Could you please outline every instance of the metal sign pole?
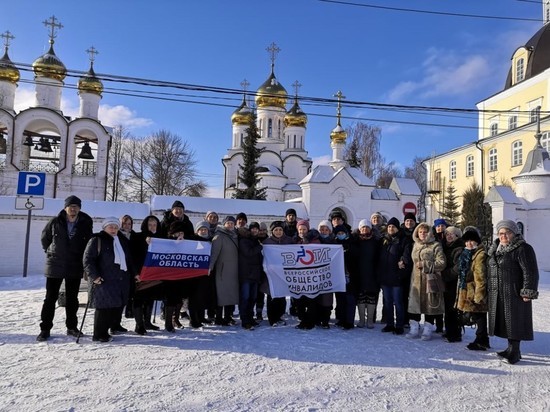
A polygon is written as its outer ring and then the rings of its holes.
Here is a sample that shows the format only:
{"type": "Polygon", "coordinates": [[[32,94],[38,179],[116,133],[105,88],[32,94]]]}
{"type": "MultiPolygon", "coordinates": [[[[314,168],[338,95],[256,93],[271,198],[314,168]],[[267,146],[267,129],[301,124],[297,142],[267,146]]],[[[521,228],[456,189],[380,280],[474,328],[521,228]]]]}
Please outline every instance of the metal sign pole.
{"type": "Polygon", "coordinates": [[[23,277],[27,277],[28,263],[29,240],[30,236],[30,232],[31,218],[32,208],[28,208],[28,216],[26,234],[25,243],[24,256],[23,277]]]}

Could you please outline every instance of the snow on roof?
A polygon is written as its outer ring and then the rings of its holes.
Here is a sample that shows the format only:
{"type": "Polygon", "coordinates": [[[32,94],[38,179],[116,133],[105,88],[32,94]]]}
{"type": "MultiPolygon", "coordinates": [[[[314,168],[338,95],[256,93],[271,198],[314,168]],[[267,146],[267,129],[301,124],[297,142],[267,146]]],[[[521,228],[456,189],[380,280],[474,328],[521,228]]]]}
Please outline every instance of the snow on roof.
{"type": "Polygon", "coordinates": [[[399,200],[396,194],[393,190],[389,189],[374,189],[371,194],[371,199],[376,200],[399,200]]]}
{"type": "Polygon", "coordinates": [[[484,202],[501,202],[515,204],[521,204],[521,202],[511,188],[507,186],[493,186],[485,197],[484,202]]]}
{"type": "Polygon", "coordinates": [[[264,164],[257,167],[257,174],[262,175],[271,175],[285,177],[277,167],[273,165],[269,164],[264,164]]]}
{"type": "Polygon", "coordinates": [[[299,185],[294,183],[288,183],[281,189],[284,191],[301,191],[301,189],[299,185]]]}
{"type": "Polygon", "coordinates": [[[418,185],[414,179],[406,178],[393,178],[393,179],[390,185],[390,189],[391,189],[400,195],[406,195],[421,196],[422,194],[420,189],[418,185]]]}
{"type": "MultiPolygon", "coordinates": [[[[269,216],[273,216],[279,218],[286,215],[284,214],[290,205],[286,202],[251,200],[214,198],[175,196],[153,196],[151,199],[151,207],[152,211],[169,210],[175,200],[179,200],[184,204],[186,212],[192,212],[205,214],[207,211],[211,210],[223,215],[232,215],[241,212],[252,215],[269,216]]],[[[292,208],[296,209],[298,217],[307,217],[308,215],[306,208],[303,203],[296,203],[292,202],[292,208]]]]}
{"type": "Polygon", "coordinates": [[[349,176],[353,178],[358,185],[365,186],[374,186],[374,182],[360,171],[359,169],[350,167],[343,167],[335,171],[331,166],[327,165],[320,165],[315,167],[315,169],[302,180],[299,184],[308,183],[328,183],[333,180],[336,175],[345,171],[349,176]]]}
{"type": "Polygon", "coordinates": [[[375,185],[372,179],[366,176],[360,169],[351,167],[346,167],[345,169],[354,179],[359,185],[370,186],[375,186],[375,185]]]}

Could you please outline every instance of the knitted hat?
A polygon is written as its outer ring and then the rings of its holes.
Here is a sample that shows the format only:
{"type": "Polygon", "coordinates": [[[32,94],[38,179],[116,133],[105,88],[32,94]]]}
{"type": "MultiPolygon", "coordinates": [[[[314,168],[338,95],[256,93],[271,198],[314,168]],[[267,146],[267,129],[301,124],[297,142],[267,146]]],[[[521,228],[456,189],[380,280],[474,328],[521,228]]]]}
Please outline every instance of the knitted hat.
{"type": "Polygon", "coordinates": [[[208,222],[204,221],[201,221],[197,223],[195,227],[195,232],[197,232],[200,230],[198,229],[204,228],[208,229],[210,228],[210,224],[208,222]]]}
{"type": "Polygon", "coordinates": [[[236,219],[236,220],[243,219],[247,222],[248,222],[247,215],[243,212],[241,212],[237,214],[236,219]]]}
{"type": "Polygon", "coordinates": [[[497,234],[501,228],[505,228],[509,230],[515,234],[516,235],[520,233],[519,229],[517,225],[514,221],[510,220],[502,220],[497,223],[496,228],[497,234]]]}
{"type": "Polygon", "coordinates": [[[462,240],[466,242],[467,241],[472,240],[479,244],[481,243],[481,237],[479,232],[478,229],[472,226],[467,226],[464,230],[462,237],[462,240]]]}
{"type": "Polygon", "coordinates": [[[284,228],[284,222],[282,221],[273,221],[270,225],[270,230],[272,231],[276,228],[284,228]]]}
{"type": "Polygon", "coordinates": [[[458,227],[454,226],[450,226],[445,229],[445,233],[452,233],[458,238],[460,238],[462,236],[462,232],[458,227]]]}
{"type": "Polygon", "coordinates": [[[184,205],[181,201],[177,200],[175,201],[174,201],[171,207],[171,209],[173,209],[177,207],[179,207],[185,209],[184,205]]]}
{"type": "Polygon", "coordinates": [[[434,227],[436,227],[440,225],[445,225],[446,227],[449,226],[447,222],[443,218],[439,218],[439,219],[434,220],[434,227]]]}
{"type": "Polygon", "coordinates": [[[298,221],[297,226],[298,228],[298,226],[302,226],[302,225],[307,227],[308,231],[310,229],[310,225],[308,220],[303,220],[305,219],[298,221]]]}
{"type": "Polygon", "coordinates": [[[292,215],[296,216],[297,214],[295,209],[291,208],[287,209],[285,213],[285,218],[288,215],[292,215]]]}
{"type": "Polygon", "coordinates": [[[259,225],[259,229],[262,230],[267,230],[267,224],[264,222],[260,222],[259,225]]]}
{"type": "Polygon", "coordinates": [[[382,219],[384,219],[383,215],[379,212],[376,212],[372,214],[370,218],[371,222],[373,218],[373,217],[377,216],[381,218],[382,219]]]}
{"type": "Polygon", "coordinates": [[[409,212],[407,213],[406,213],[404,217],[404,221],[408,220],[409,219],[413,220],[413,221],[417,222],[416,219],[416,218],[415,214],[409,212]]]}
{"type": "Polygon", "coordinates": [[[260,227],[260,224],[257,222],[251,222],[249,225],[249,229],[257,228],[259,231],[260,227]]]}
{"type": "Polygon", "coordinates": [[[327,220],[322,220],[318,225],[318,230],[320,230],[322,226],[326,226],[331,232],[333,228],[331,222],[330,222],[327,220]]]}
{"type": "Polygon", "coordinates": [[[74,195],[71,195],[65,199],[64,206],[65,208],[71,205],[77,205],[80,209],[81,207],[81,199],[74,195]]]}
{"type": "Polygon", "coordinates": [[[209,216],[210,215],[214,215],[218,217],[218,214],[216,212],[212,211],[207,211],[206,216],[205,214],[205,218],[206,220],[209,216]]]}
{"type": "Polygon", "coordinates": [[[399,229],[400,227],[400,223],[398,219],[396,217],[393,217],[388,221],[387,226],[392,225],[399,229]]]}
{"type": "Polygon", "coordinates": [[[360,221],[358,227],[360,230],[362,227],[366,227],[371,228],[371,224],[367,219],[363,219],[361,220],[360,221]]]}
{"type": "Polygon", "coordinates": [[[226,216],[223,221],[224,225],[227,222],[231,222],[236,223],[236,221],[235,217],[228,215],[230,216],[226,216]]]}
{"type": "MultiPolygon", "coordinates": [[[[104,229],[109,225],[116,225],[119,229],[120,227],[120,222],[118,218],[112,216],[104,219],[102,223],[102,229],[104,229]]],[[[70,204],[74,204],[76,203],[72,203],[70,204]]]]}
{"type": "Polygon", "coordinates": [[[338,226],[334,227],[333,233],[337,234],[337,233],[341,232],[348,233],[348,230],[346,226],[344,225],[336,225],[338,226]]]}

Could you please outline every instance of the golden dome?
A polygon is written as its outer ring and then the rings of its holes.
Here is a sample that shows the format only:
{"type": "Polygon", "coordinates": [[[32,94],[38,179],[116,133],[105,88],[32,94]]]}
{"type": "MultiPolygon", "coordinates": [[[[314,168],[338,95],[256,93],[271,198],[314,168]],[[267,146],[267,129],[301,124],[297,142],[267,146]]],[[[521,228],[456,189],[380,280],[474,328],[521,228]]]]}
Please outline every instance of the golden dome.
{"type": "Polygon", "coordinates": [[[287,92],[285,88],[279,83],[274,74],[273,67],[271,73],[271,74],[267,80],[261,85],[257,91],[255,100],[257,107],[277,107],[286,108],[287,96],[287,92]]]}
{"type": "Polygon", "coordinates": [[[7,50],[6,49],[4,56],[0,60],[0,80],[8,81],[14,84],[18,82],[20,78],[20,72],[11,61],[9,58],[7,50]]]}
{"type": "Polygon", "coordinates": [[[50,47],[49,51],[37,59],[35,61],[32,65],[36,77],[41,76],[53,79],[60,81],[63,81],[66,76],[67,71],[65,66],[59,58],[55,54],[53,47],[53,42],[50,42],[50,47]]]}
{"type": "Polygon", "coordinates": [[[101,96],[103,89],[103,85],[101,81],[97,78],[93,69],[93,64],[91,64],[90,69],[85,76],[81,77],[78,82],[78,88],[79,92],[86,92],[96,94],[101,96]]]}
{"type": "Polygon", "coordinates": [[[233,125],[249,125],[253,117],[253,113],[251,109],[247,105],[245,96],[243,96],[243,101],[241,105],[233,112],[231,119],[233,125]]]}
{"type": "Polygon", "coordinates": [[[298,104],[297,98],[294,104],[291,108],[286,114],[284,118],[284,123],[286,127],[292,126],[303,127],[305,128],[307,123],[307,116],[301,109],[298,104]]]}
{"type": "Polygon", "coordinates": [[[338,124],[331,132],[330,136],[331,142],[338,143],[346,143],[347,133],[340,124],[339,122],[338,124]]]}

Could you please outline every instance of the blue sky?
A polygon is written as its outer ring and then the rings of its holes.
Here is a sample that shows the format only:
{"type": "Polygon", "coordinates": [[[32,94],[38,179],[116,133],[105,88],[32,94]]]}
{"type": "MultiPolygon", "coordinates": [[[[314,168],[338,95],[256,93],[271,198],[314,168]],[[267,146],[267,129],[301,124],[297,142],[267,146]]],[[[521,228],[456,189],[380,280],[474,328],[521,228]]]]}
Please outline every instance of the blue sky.
{"type": "MultiPolygon", "coordinates": [[[[271,63],[266,48],[274,41],[281,49],[275,64],[275,74],[291,95],[294,91],[292,84],[297,80],[302,84],[300,96],[330,99],[340,89],[350,101],[474,109],[477,102],[502,90],[513,52],[541,27],[541,22],[482,19],[386,10],[311,0],[282,0],[273,2],[253,0],[149,1],[135,0],[131,2],[100,0],[84,5],[70,1],[19,1],[0,13],[0,32],[8,30],[16,37],[11,43],[9,55],[13,62],[30,64],[48,49],[48,32],[42,22],[54,14],[64,26],[58,33],[54,49],[68,69],[87,71],[89,63],[85,50],[93,45],[100,53],[96,56],[95,71],[101,73],[190,84],[237,89],[245,77],[254,91],[268,78],[271,63]]],[[[145,87],[140,85],[104,82],[105,87],[137,91],[177,93],[182,96],[170,96],[188,102],[178,102],[105,93],[101,102],[100,120],[107,125],[123,124],[134,135],[143,136],[160,129],[167,129],[187,140],[195,151],[201,177],[209,184],[212,196],[220,196],[223,179],[222,158],[231,143],[231,114],[242,98],[235,95],[202,94],[191,91],[145,87]]],[[[415,156],[425,157],[476,140],[477,117],[471,115],[453,114],[444,116],[350,107],[344,103],[342,125],[346,127],[359,120],[382,127],[382,155],[402,166],[409,165],[415,156]],[[399,122],[463,125],[467,128],[404,124],[399,122]]],[[[436,0],[356,0],[354,3],[454,13],[536,19],[542,18],[542,6],[532,1],[498,0],[443,2],[436,0]]],[[[305,147],[316,162],[322,162],[331,156],[329,135],[335,124],[336,105],[315,105],[303,103],[301,107],[309,116],[305,147]]],[[[20,82],[16,102],[18,109],[27,107],[32,103],[33,84],[20,82]]],[[[62,107],[70,114],[78,114],[78,97],[73,89],[64,89],[62,107]]],[[[32,73],[22,71],[22,80],[32,80],[32,73]]],[[[78,80],[68,77],[65,84],[72,85],[78,80]]]]}

